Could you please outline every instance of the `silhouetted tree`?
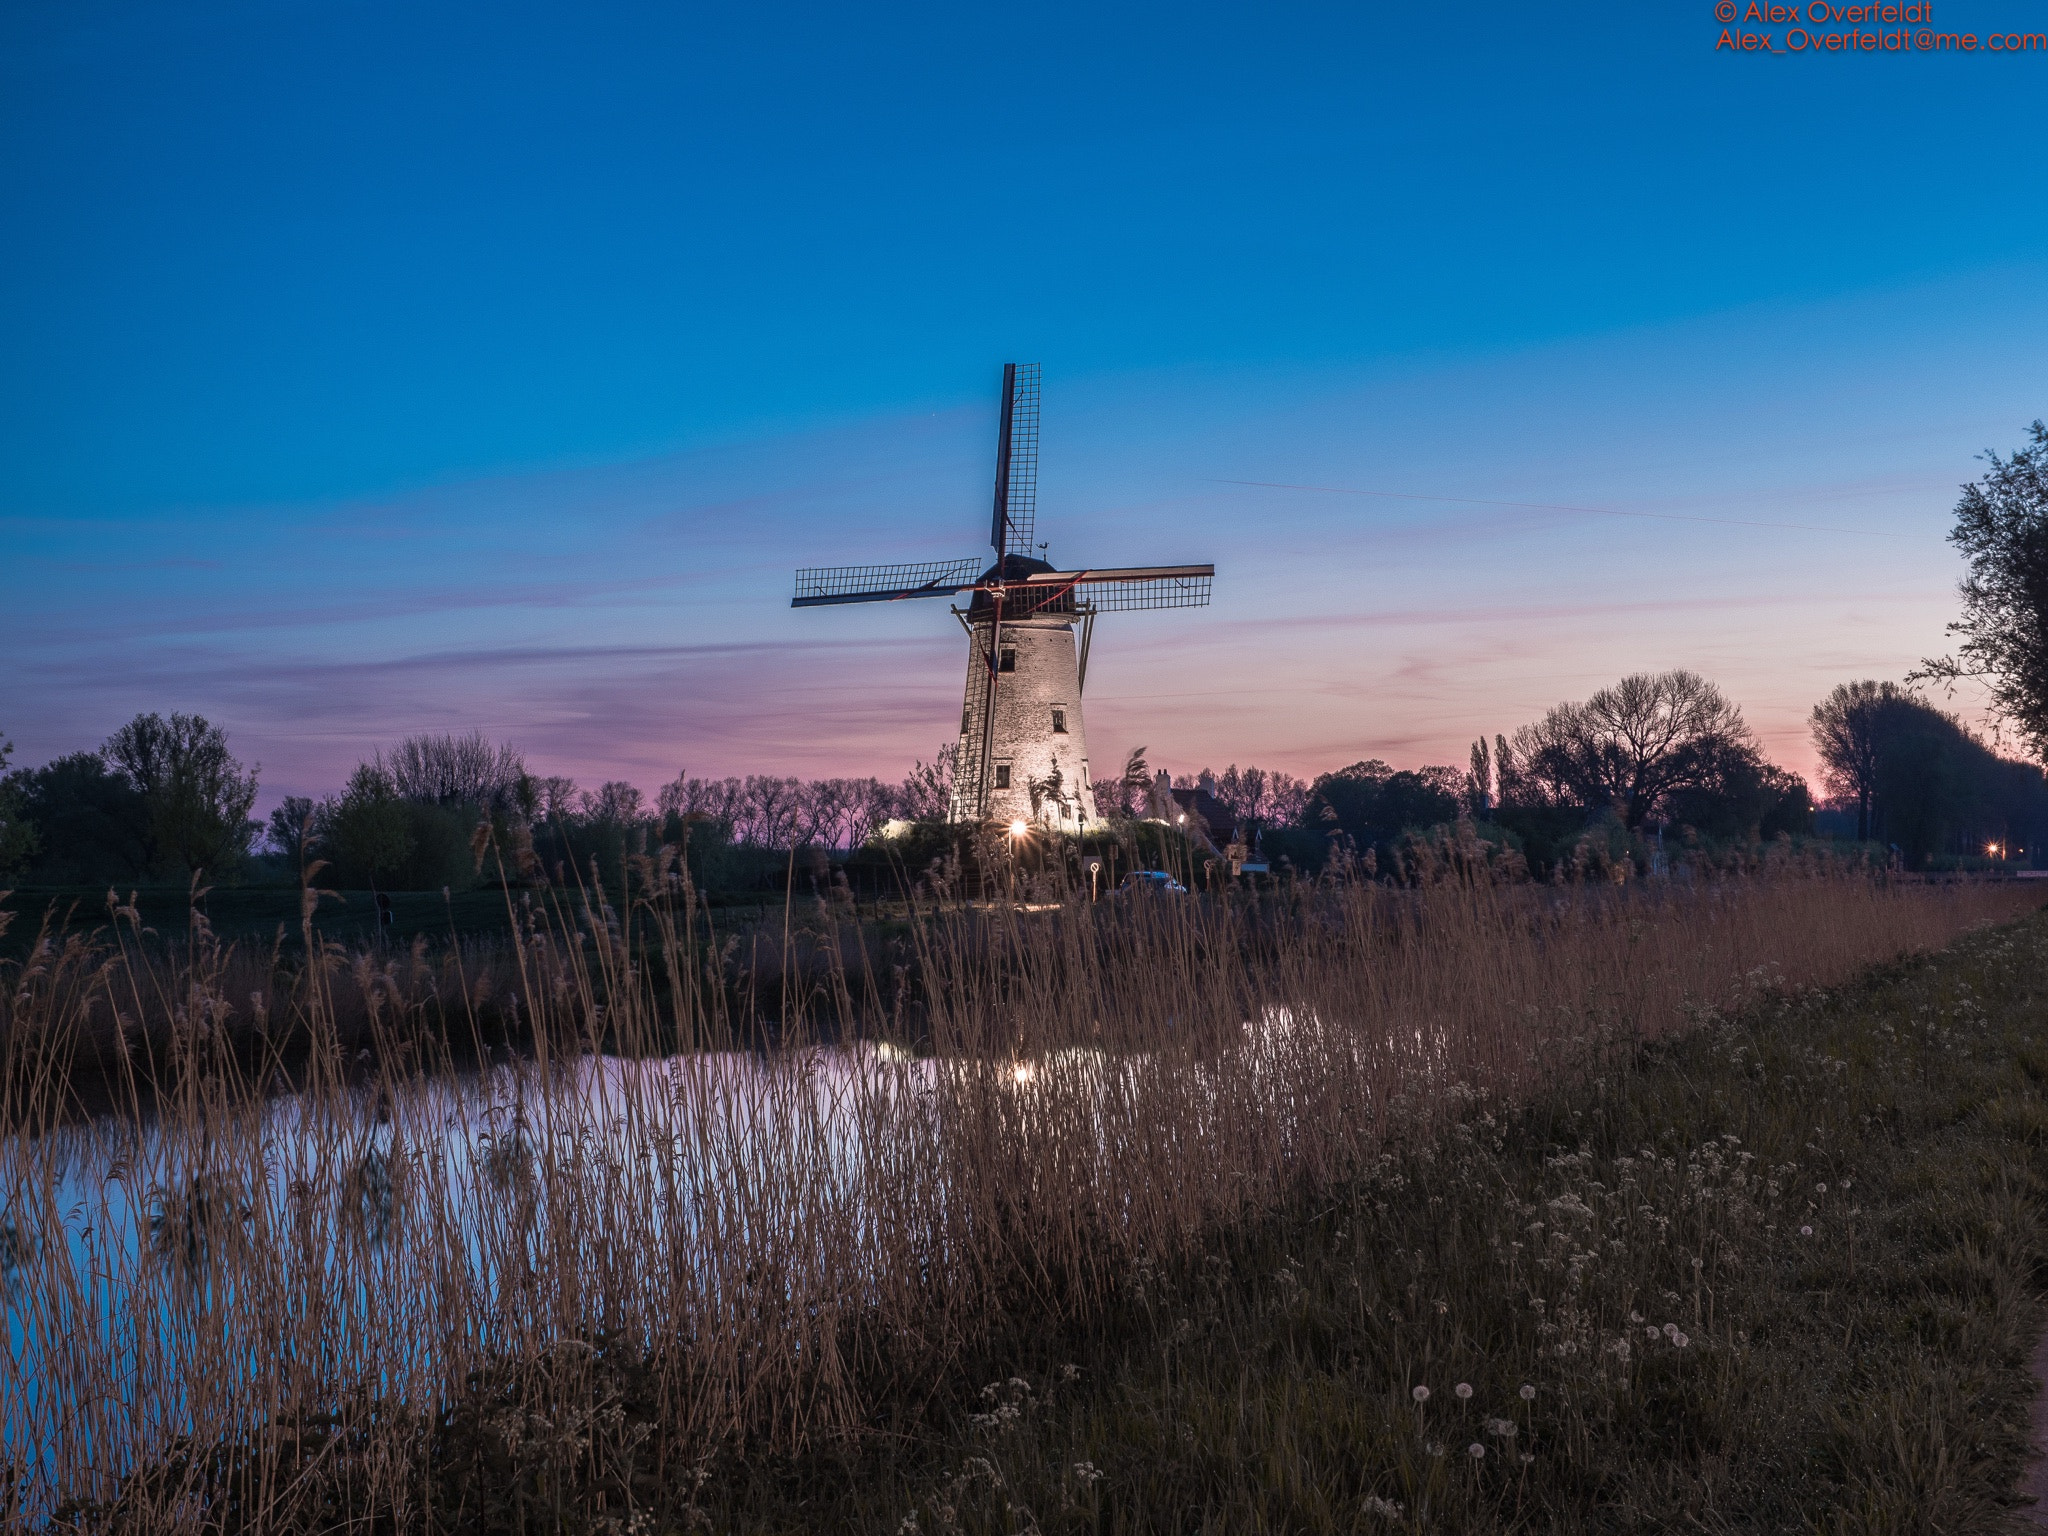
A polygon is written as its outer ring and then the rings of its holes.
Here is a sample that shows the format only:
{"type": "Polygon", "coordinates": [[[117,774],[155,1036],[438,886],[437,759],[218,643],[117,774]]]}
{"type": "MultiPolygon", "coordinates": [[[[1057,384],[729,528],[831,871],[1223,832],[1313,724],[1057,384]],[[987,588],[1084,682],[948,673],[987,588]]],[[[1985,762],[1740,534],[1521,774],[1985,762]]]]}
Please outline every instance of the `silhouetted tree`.
{"type": "Polygon", "coordinates": [[[1457,821],[1462,807],[1463,777],[1450,767],[1432,766],[1416,770],[1396,770],[1384,762],[1373,758],[1318,777],[1311,788],[1305,810],[1306,820],[1326,832],[1347,835],[1360,850],[1390,847],[1403,831],[1418,830],[1457,821]]]}
{"type": "Polygon", "coordinates": [[[896,815],[912,821],[945,821],[951,816],[957,759],[957,742],[946,742],[939,746],[930,764],[918,759],[898,790],[896,815]]]}
{"type": "Polygon", "coordinates": [[[446,806],[461,805],[501,814],[517,810],[521,783],[527,778],[521,754],[508,745],[494,744],[479,729],[465,736],[423,734],[405,738],[382,759],[395,793],[403,799],[446,806]]]}
{"type": "Polygon", "coordinates": [[[1612,807],[1630,830],[1640,827],[1665,798],[1677,792],[1707,788],[1737,770],[1740,759],[1755,759],[1755,745],[1739,711],[1714,685],[1688,670],[1653,674],[1635,674],[1579,703],[1557,705],[1538,723],[1519,729],[1499,765],[1525,800],[1594,810],[1612,807]]]}
{"type": "Polygon", "coordinates": [[[89,884],[146,878],[151,872],[150,812],[143,796],[125,776],[111,769],[98,753],[81,751],[13,776],[21,797],[22,814],[37,830],[39,847],[29,870],[38,881],[51,884],[89,884]]]}
{"type": "Polygon", "coordinates": [[[142,796],[148,808],[152,865],[160,872],[212,870],[216,874],[247,849],[256,828],[248,817],[257,793],[257,770],[244,768],[229,751],[225,733],[200,716],[174,713],[167,719],[152,712],[136,717],[110,737],[104,750],[106,759],[119,769],[142,796]]]}
{"type": "Polygon", "coordinates": [[[7,764],[13,752],[13,743],[0,736],[0,876],[10,875],[29,861],[39,845],[35,825],[27,818],[19,774],[7,772],[7,764]]]}
{"type": "Polygon", "coordinates": [[[319,839],[319,807],[310,797],[287,796],[273,809],[268,822],[268,837],[271,848],[286,858],[291,867],[298,868],[302,860],[319,839]]]}
{"type": "Polygon", "coordinates": [[[1989,450],[1983,456],[1992,467],[1977,481],[1963,487],[1950,540],[1967,557],[1968,571],[1959,589],[1964,602],[1964,616],[1947,628],[1963,640],[1956,654],[1927,661],[1916,675],[1952,683],[1965,678],[1984,682],[1993,712],[2016,729],[2036,759],[2048,759],[2048,427],[2038,420],[2030,428],[2030,444],[2004,460],[1989,450]]]}
{"type": "Polygon", "coordinates": [[[328,816],[326,834],[344,878],[361,878],[373,889],[378,888],[379,878],[397,871],[414,851],[415,843],[405,802],[399,797],[387,771],[375,762],[359,764],[328,816]]]}
{"type": "Polygon", "coordinates": [[[1851,801],[1857,806],[1857,840],[1867,840],[1871,834],[1871,816],[1886,729],[1896,729],[1908,716],[1899,706],[1909,698],[1893,683],[1865,680],[1838,685],[1824,701],[1814,707],[1810,719],[1813,741],[1820,760],[1824,787],[1837,801],[1851,801]]]}

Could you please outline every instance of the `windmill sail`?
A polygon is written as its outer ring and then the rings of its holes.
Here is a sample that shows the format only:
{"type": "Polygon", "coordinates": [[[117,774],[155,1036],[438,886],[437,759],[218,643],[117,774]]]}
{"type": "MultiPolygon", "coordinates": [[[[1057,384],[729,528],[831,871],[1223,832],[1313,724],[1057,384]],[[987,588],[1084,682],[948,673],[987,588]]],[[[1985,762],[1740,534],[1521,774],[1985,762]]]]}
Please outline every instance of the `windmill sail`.
{"type": "Polygon", "coordinates": [[[1012,613],[1040,612],[1082,606],[1101,612],[1204,607],[1210,602],[1214,573],[1213,564],[1107,569],[1037,573],[1010,585],[1008,599],[1012,613]]]}
{"type": "Polygon", "coordinates": [[[991,542],[999,557],[1013,555],[1031,556],[1034,544],[1039,431],[1040,373],[1039,364],[1005,364],[998,446],[991,542]]]}
{"type": "Polygon", "coordinates": [[[950,597],[974,585],[981,568],[981,561],[971,558],[952,561],[798,569],[792,606],[799,607],[902,600],[921,597],[950,597]]]}

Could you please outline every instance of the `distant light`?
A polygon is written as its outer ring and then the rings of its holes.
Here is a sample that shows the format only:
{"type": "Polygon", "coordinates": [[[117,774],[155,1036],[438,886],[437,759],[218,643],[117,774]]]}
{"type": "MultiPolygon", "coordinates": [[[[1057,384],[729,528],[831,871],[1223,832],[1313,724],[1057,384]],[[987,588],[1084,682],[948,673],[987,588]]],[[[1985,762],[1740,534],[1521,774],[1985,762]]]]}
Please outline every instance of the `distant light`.
{"type": "Polygon", "coordinates": [[[1035,1077],[1035,1068],[1031,1063],[1021,1062],[1013,1065],[1011,1074],[1014,1081],[1020,1084],[1027,1084],[1033,1081],[1035,1077]]]}
{"type": "Polygon", "coordinates": [[[1028,831],[1027,823],[1020,819],[1012,822],[1009,829],[1010,834],[1014,837],[1024,837],[1028,831]]]}
{"type": "Polygon", "coordinates": [[[1180,813],[1177,817],[1177,821],[1184,824],[1187,818],[1185,813],[1180,813]]]}

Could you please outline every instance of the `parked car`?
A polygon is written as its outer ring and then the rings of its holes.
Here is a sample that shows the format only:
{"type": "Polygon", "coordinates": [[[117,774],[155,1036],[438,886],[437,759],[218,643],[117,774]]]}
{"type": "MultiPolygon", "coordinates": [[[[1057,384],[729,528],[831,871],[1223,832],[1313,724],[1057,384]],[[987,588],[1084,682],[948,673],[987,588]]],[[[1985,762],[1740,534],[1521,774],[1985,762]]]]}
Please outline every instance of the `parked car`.
{"type": "Polygon", "coordinates": [[[1130,871],[1124,877],[1116,894],[1122,895],[1137,892],[1147,892],[1160,895],[1186,895],[1186,888],[1164,871],[1130,871]]]}

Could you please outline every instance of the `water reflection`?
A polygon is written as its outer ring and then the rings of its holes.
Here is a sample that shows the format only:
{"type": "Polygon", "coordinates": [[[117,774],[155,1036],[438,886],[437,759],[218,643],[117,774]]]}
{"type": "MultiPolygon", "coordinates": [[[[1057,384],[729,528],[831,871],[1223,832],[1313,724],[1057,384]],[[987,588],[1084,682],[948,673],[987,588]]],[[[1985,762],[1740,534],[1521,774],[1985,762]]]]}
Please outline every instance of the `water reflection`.
{"type": "Polygon", "coordinates": [[[69,1125],[41,1144],[0,1143],[0,1269],[6,1273],[9,1362],[0,1407],[6,1447],[35,1470],[89,1466],[110,1475],[186,1430],[230,1431],[286,1392],[359,1388],[427,1405],[500,1354],[601,1334],[639,1343],[752,1330],[767,1340],[813,1328],[903,1282],[903,1266],[933,1273],[972,1219],[958,1170],[1015,1181],[1017,1199],[1077,1202],[1114,1227],[1131,1215],[1133,1159],[1156,1156],[1162,1133],[1186,1148],[1300,1125],[1303,1105],[1366,1092],[1345,1070],[1394,1042],[1338,1041],[1313,1017],[1272,1008],[1204,1056],[1177,1056],[1170,1072],[1151,1056],[1075,1046],[1016,1059],[929,1059],[883,1044],[631,1060],[589,1056],[547,1071],[527,1061],[377,1092],[281,1097],[195,1121],[69,1125]],[[59,1234],[48,1252],[24,1234],[59,1234]],[[963,1144],[998,1153],[963,1161],[963,1144]]]}

